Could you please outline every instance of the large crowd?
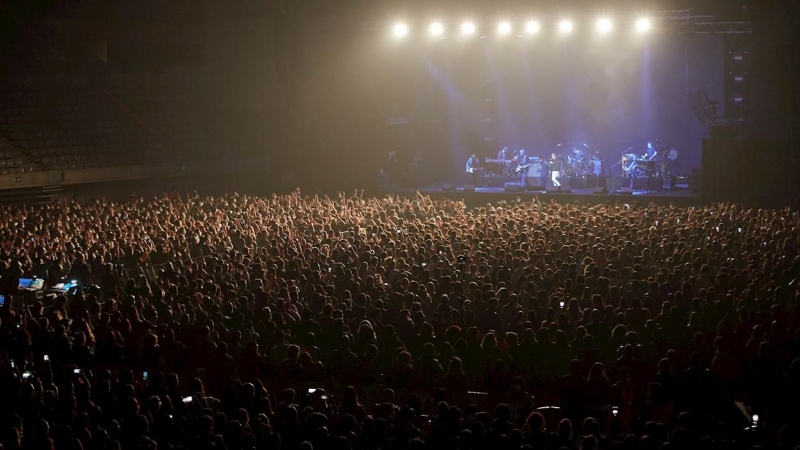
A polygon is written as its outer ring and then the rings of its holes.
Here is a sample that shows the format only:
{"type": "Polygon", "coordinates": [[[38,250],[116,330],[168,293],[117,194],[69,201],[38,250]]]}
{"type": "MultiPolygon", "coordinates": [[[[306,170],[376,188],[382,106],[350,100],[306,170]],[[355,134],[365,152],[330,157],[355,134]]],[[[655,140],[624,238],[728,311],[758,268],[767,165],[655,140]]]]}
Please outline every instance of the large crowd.
{"type": "Polygon", "coordinates": [[[423,196],[371,198],[359,193],[322,198],[294,193],[272,197],[172,195],[124,201],[61,201],[45,207],[0,207],[0,442],[2,449],[85,450],[172,449],[398,449],[616,450],[798,448],[800,416],[800,219],[794,209],[759,210],[724,204],[687,208],[611,202],[594,206],[520,200],[467,208],[464,202],[423,196]],[[19,290],[20,279],[44,279],[44,290],[19,290]],[[50,289],[74,280],[68,292],[50,289]]]}

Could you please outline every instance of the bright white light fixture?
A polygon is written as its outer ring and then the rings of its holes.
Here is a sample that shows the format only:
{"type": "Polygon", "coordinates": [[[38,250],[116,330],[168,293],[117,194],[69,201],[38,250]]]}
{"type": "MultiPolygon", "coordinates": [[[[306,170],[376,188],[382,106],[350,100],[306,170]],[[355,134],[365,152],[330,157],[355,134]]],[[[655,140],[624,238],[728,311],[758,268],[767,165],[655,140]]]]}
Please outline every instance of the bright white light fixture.
{"type": "Polygon", "coordinates": [[[435,22],[430,25],[429,30],[430,33],[435,36],[440,36],[442,35],[444,31],[444,27],[442,23],[440,22],[435,22]]]}
{"type": "Polygon", "coordinates": [[[573,31],[574,26],[572,22],[568,20],[563,20],[559,22],[558,27],[560,32],[565,34],[573,31]]]}
{"type": "Polygon", "coordinates": [[[540,25],[538,22],[534,21],[528,21],[525,25],[525,33],[530,35],[538,33],[540,30],[540,25]]]}
{"type": "Polygon", "coordinates": [[[613,25],[610,19],[606,18],[602,18],[598,20],[597,24],[597,28],[598,32],[603,33],[607,33],[611,31],[613,27],[613,25]]]}
{"type": "Polygon", "coordinates": [[[649,19],[645,18],[641,18],[636,21],[636,30],[639,32],[645,32],[650,30],[651,28],[651,23],[649,19]]]}
{"type": "Polygon", "coordinates": [[[470,22],[466,22],[461,25],[461,30],[462,34],[467,35],[471,35],[475,33],[476,29],[476,27],[474,23],[470,22]]]}
{"type": "Polygon", "coordinates": [[[498,32],[503,35],[508,34],[511,32],[512,28],[510,23],[506,21],[505,21],[498,23],[498,32]]]}
{"type": "Polygon", "coordinates": [[[409,29],[408,31],[408,26],[404,23],[398,23],[394,25],[393,29],[393,33],[396,37],[401,38],[407,36],[409,29]]]}

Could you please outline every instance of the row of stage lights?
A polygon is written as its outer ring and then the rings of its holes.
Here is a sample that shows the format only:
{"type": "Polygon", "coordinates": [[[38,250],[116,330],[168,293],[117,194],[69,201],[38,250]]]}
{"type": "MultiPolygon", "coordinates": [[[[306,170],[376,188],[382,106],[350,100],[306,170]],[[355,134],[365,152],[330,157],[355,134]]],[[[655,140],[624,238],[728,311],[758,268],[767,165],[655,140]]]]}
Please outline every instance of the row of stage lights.
{"type": "MultiPolygon", "coordinates": [[[[601,18],[596,21],[595,26],[596,31],[601,34],[607,34],[613,30],[614,25],[610,18],[601,18]]],[[[539,33],[542,29],[541,24],[537,21],[532,20],[524,23],[523,28],[524,35],[534,35],[539,33]]],[[[642,33],[650,31],[652,27],[650,19],[645,18],[639,18],[634,22],[633,27],[635,31],[642,33]]],[[[444,37],[445,31],[445,25],[441,22],[433,22],[428,27],[428,33],[434,37],[444,37]]],[[[395,24],[392,30],[394,36],[398,38],[403,38],[409,35],[410,29],[406,23],[399,22],[395,24]]],[[[557,22],[557,29],[560,34],[567,34],[573,32],[575,25],[571,20],[565,19],[557,22]]],[[[460,27],[460,33],[464,36],[469,36],[474,35],[477,31],[477,25],[473,22],[468,21],[462,23],[460,27]]],[[[514,28],[511,22],[503,21],[497,24],[496,29],[497,33],[501,35],[507,35],[511,33],[514,28]]]]}

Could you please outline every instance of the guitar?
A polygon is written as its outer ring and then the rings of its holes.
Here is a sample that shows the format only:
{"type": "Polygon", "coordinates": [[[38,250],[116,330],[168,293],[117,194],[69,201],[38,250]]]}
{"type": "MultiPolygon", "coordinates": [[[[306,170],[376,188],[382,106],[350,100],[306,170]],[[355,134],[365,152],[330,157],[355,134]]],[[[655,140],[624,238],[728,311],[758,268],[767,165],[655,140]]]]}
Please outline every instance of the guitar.
{"type": "Polygon", "coordinates": [[[466,169],[466,173],[469,174],[474,174],[479,169],[472,167],[468,169],[466,169]]]}
{"type": "Polygon", "coordinates": [[[532,165],[532,163],[528,163],[530,164],[520,165],[518,165],[515,170],[516,173],[519,173],[526,169],[532,165]]]}
{"type": "Polygon", "coordinates": [[[656,158],[657,152],[655,152],[651,155],[648,155],[648,153],[643,154],[639,159],[642,161],[650,161],[656,158]]]}

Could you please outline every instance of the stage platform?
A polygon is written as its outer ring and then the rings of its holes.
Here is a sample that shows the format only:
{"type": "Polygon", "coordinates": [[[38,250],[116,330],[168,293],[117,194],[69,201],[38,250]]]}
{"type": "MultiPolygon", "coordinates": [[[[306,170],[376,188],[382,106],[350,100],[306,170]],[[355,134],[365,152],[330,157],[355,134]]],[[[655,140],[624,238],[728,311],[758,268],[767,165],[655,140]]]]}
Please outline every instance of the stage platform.
{"type": "Polygon", "coordinates": [[[405,196],[416,195],[416,191],[434,198],[442,198],[464,200],[469,208],[499,201],[514,201],[518,198],[524,201],[529,201],[536,197],[541,201],[549,201],[591,204],[598,204],[613,202],[645,204],[672,205],[683,207],[698,206],[702,204],[701,196],[696,192],[691,191],[688,186],[680,186],[667,190],[648,190],[626,189],[607,191],[600,190],[596,191],[592,188],[570,188],[539,190],[524,189],[520,186],[488,187],[473,187],[456,186],[449,184],[442,184],[416,188],[399,187],[391,188],[384,188],[383,193],[405,196]]]}

